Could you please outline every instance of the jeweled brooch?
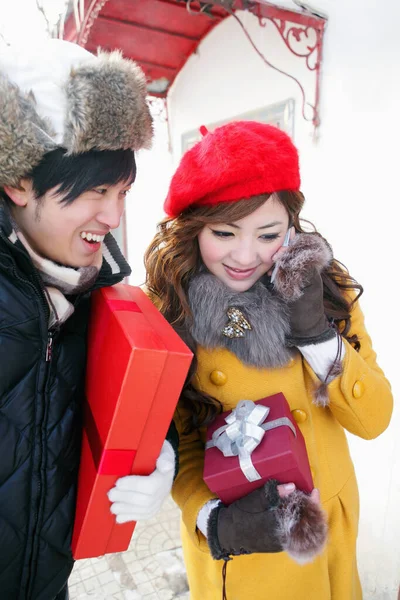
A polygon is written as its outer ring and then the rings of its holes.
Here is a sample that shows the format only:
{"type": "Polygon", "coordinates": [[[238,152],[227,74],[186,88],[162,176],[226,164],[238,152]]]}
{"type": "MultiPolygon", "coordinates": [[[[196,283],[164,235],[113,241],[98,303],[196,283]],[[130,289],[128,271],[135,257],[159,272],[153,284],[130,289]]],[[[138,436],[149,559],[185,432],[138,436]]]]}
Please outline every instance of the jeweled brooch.
{"type": "Polygon", "coordinates": [[[252,330],[252,327],[248,320],[246,319],[240,309],[233,307],[227,309],[227,314],[229,321],[225,326],[221,333],[228,338],[241,338],[245,336],[245,331],[252,330]]]}

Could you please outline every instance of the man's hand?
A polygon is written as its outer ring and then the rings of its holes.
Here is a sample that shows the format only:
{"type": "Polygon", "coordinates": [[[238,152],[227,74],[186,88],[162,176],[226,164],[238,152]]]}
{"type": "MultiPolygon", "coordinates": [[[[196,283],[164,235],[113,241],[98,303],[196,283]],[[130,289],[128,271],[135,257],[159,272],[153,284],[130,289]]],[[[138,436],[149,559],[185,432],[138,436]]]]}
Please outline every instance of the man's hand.
{"type": "Polygon", "coordinates": [[[117,480],[115,487],[108,492],[108,497],[112,504],[110,509],[112,513],[116,515],[116,519],[117,523],[124,523],[130,521],[136,521],[149,519],[155,516],[171,490],[175,469],[175,453],[171,445],[168,441],[164,441],[159,458],[157,459],[155,472],[147,476],[142,476],[136,475],[123,477],[117,480]]]}

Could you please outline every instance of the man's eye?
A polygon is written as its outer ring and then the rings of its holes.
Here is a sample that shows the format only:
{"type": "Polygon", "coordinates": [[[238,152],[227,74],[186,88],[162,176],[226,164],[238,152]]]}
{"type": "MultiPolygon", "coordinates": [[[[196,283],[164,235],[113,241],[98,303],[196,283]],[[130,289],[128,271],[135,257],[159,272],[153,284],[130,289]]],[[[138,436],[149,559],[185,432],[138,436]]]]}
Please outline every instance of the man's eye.
{"type": "Polygon", "coordinates": [[[212,233],[217,237],[224,238],[232,237],[234,234],[231,232],[217,230],[211,229],[212,233]]]}

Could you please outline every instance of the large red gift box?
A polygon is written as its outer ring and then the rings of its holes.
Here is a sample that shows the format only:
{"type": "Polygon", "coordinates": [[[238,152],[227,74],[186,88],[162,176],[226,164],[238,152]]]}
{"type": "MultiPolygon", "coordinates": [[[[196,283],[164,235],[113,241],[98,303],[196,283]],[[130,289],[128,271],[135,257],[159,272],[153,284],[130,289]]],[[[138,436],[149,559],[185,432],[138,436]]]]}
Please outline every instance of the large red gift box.
{"type": "Polygon", "coordinates": [[[135,523],[117,524],[111,511],[107,494],[119,477],[131,474],[147,475],[153,472],[192,359],[192,353],[140,288],[121,284],[93,292],[89,328],[84,427],[75,522],[72,543],[74,559],[93,557],[128,549],[135,523]]]}
{"type": "MultiPolygon", "coordinates": [[[[305,444],[303,436],[291,414],[289,406],[285,397],[282,392],[257,401],[253,405],[262,405],[270,408],[270,412],[263,422],[267,424],[284,417],[289,420],[294,428],[296,435],[288,425],[280,425],[273,429],[265,431],[260,443],[251,454],[251,462],[261,478],[254,481],[249,481],[241,469],[238,456],[225,456],[219,448],[213,446],[206,449],[204,469],[204,480],[211,491],[215,492],[225,504],[229,504],[261,486],[269,479],[276,479],[280,484],[294,482],[296,487],[305,492],[310,493],[314,488],[305,444]]],[[[226,418],[233,413],[229,411],[220,415],[207,431],[207,443],[211,443],[213,433],[226,424],[226,418]]]]}

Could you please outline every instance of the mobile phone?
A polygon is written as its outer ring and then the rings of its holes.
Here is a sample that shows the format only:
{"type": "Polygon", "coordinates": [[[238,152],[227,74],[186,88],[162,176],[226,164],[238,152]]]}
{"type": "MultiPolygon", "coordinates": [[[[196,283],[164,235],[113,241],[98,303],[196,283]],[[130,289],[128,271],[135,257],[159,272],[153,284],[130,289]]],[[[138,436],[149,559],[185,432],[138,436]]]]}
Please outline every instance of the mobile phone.
{"type": "MultiPolygon", "coordinates": [[[[290,235],[291,227],[287,230],[282,246],[283,247],[287,247],[289,244],[290,239],[290,235]]],[[[278,268],[278,264],[275,264],[273,271],[271,275],[270,283],[273,283],[274,279],[275,279],[278,268]]]]}

